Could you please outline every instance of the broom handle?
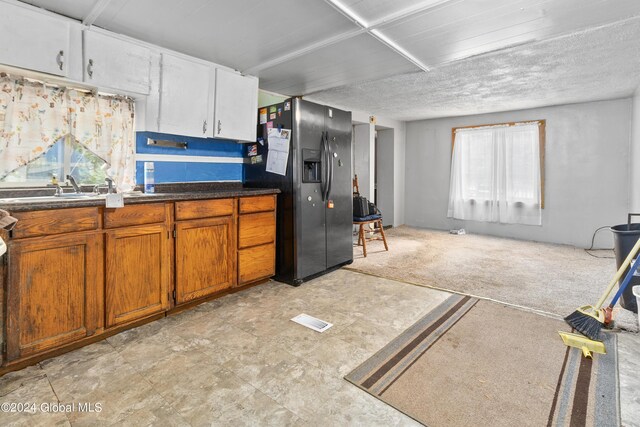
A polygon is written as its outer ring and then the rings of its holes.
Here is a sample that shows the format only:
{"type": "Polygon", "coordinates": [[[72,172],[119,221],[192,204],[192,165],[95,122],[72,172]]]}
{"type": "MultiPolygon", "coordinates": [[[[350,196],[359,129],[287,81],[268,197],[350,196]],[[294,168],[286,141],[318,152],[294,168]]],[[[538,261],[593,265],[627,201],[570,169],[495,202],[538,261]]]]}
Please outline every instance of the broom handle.
{"type": "Polygon", "coordinates": [[[614,287],[618,282],[622,276],[624,272],[638,252],[640,248],[640,239],[639,238],[625,260],[618,270],[613,278],[609,284],[605,292],[598,301],[596,305],[594,306],[595,310],[599,310],[604,304],[606,300],[612,291],[614,287]]]}
{"type": "Polygon", "coordinates": [[[638,257],[633,263],[626,276],[622,283],[621,283],[617,292],[609,304],[609,308],[613,308],[633,278],[640,265],[640,257],[638,257]]]}

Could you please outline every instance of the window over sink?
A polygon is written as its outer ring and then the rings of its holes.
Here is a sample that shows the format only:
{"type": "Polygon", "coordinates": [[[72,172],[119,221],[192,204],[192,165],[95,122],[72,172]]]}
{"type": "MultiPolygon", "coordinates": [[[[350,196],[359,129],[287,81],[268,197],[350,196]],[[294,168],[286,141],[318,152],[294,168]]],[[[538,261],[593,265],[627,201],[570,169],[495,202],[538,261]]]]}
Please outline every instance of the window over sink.
{"type": "Polygon", "coordinates": [[[67,135],[61,138],[48,149],[46,153],[37,159],[15,170],[0,180],[0,187],[31,186],[39,186],[51,183],[54,174],[60,183],[64,182],[67,175],[72,175],[79,184],[104,184],[107,173],[108,164],[102,159],[67,135]]]}
{"type": "Polygon", "coordinates": [[[103,183],[106,175],[112,179],[118,191],[125,192],[135,187],[135,156],[134,101],[128,97],[104,94],[79,88],[65,87],[19,76],[14,76],[0,72],[0,186],[41,185],[50,182],[55,173],[61,182],[70,174],[77,182],[91,184],[103,183]]]}

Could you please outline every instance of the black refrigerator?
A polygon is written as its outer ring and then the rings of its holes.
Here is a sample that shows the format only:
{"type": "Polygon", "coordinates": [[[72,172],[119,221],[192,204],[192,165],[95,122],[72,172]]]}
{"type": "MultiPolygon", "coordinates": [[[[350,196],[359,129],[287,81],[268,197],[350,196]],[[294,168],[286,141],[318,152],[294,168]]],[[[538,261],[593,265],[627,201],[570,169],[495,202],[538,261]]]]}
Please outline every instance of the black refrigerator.
{"type": "Polygon", "coordinates": [[[353,261],[352,230],[352,174],[351,169],[352,131],[351,112],[344,111],[292,97],[281,103],[258,109],[258,142],[255,147],[248,146],[249,163],[245,164],[244,179],[246,187],[274,187],[282,190],[278,196],[276,245],[276,280],[297,286],[306,280],[316,277],[353,261]],[[285,175],[268,172],[266,166],[269,154],[268,128],[291,130],[290,143],[285,175]]]}

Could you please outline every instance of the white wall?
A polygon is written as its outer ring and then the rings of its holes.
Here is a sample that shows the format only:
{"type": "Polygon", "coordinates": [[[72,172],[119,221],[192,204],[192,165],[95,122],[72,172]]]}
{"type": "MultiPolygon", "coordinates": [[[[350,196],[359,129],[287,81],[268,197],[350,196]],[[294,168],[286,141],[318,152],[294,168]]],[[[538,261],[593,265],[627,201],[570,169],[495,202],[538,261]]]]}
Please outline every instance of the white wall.
{"type": "Polygon", "coordinates": [[[377,157],[376,173],[377,177],[377,187],[375,203],[383,214],[383,226],[394,225],[394,204],[395,178],[394,169],[395,163],[394,158],[395,154],[394,149],[394,139],[395,129],[382,129],[377,131],[376,155],[377,157]]]}
{"type": "MultiPolygon", "coordinates": [[[[636,94],[633,99],[632,133],[630,162],[631,168],[630,202],[631,211],[635,213],[640,213],[640,87],[636,92],[636,94]]],[[[633,222],[640,222],[640,218],[635,218],[633,222]]]]}
{"type": "MultiPolygon", "coordinates": [[[[581,247],[589,247],[593,231],[600,226],[624,223],[629,206],[630,169],[629,160],[631,129],[632,99],[623,99],[472,116],[409,122],[406,128],[406,225],[438,229],[465,228],[470,232],[539,241],[569,244],[581,247]],[[541,226],[511,225],[447,219],[451,153],[451,127],[531,120],[546,119],[545,205],[541,226]]],[[[611,233],[603,230],[596,240],[596,247],[612,247],[611,233]]]]}

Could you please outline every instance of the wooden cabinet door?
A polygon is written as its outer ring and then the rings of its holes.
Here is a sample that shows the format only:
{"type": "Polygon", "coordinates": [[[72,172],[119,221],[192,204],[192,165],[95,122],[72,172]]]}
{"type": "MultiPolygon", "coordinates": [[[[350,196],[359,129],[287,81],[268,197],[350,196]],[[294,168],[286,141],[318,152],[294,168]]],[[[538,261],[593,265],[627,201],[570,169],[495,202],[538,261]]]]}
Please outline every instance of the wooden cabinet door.
{"type": "Polygon", "coordinates": [[[187,221],[176,224],[176,303],[181,303],[197,299],[234,286],[236,277],[235,268],[235,252],[236,248],[235,225],[233,216],[187,221]]]}
{"type": "Polygon", "coordinates": [[[215,107],[214,134],[216,138],[250,141],[256,141],[256,117],[258,105],[258,79],[250,76],[243,76],[238,73],[224,69],[216,69],[215,94],[215,107]]]}
{"type": "Polygon", "coordinates": [[[83,62],[83,80],[87,83],[103,88],[119,90],[147,95],[150,91],[151,50],[147,47],[95,31],[85,30],[83,34],[84,57],[83,62]]]}
{"type": "Polygon", "coordinates": [[[167,228],[164,224],[119,229],[106,232],[106,325],[109,327],[139,319],[168,309],[169,305],[168,295],[171,271],[171,256],[169,244],[170,239],[167,228]]]}
{"type": "Polygon", "coordinates": [[[9,263],[9,281],[7,289],[7,359],[11,360],[55,348],[93,334],[102,327],[103,299],[103,250],[100,235],[94,234],[63,235],[13,243],[9,263]]]}
{"type": "Polygon", "coordinates": [[[171,54],[163,53],[161,63],[161,82],[159,128],[160,132],[187,136],[202,137],[213,137],[213,128],[209,114],[212,110],[214,86],[213,75],[213,69],[208,65],[179,57],[171,54]]]}
{"type": "Polygon", "coordinates": [[[70,52],[70,34],[72,30],[70,21],[30,9],[23,5],[0,2],[0,63],[61,76],[68,76],[69,68],[69,58],[74,54],[80,55],[80,52],[70,52]]]}

